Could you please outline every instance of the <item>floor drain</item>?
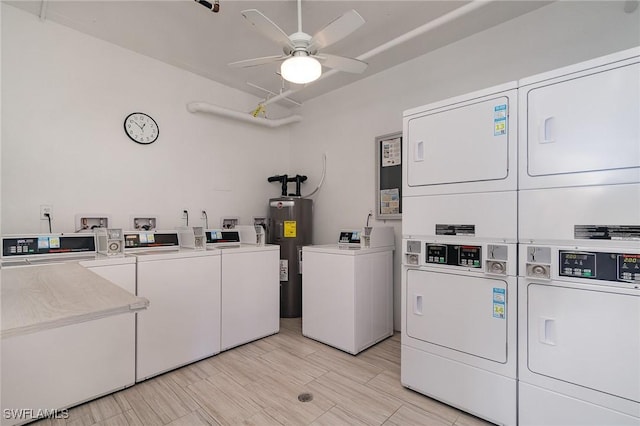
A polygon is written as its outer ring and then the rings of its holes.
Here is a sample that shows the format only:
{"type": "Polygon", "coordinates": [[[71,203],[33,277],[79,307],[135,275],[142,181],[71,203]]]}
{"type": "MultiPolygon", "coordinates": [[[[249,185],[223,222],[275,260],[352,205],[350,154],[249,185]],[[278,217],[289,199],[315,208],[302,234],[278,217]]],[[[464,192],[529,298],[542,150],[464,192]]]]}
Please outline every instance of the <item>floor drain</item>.
{"type": "Polygon", "coordinates": [[[302,393],[298,395],[298,400],[301,402],[308,402],[312,400],[313,399],[313,395],[310,393],[302,393]]]}

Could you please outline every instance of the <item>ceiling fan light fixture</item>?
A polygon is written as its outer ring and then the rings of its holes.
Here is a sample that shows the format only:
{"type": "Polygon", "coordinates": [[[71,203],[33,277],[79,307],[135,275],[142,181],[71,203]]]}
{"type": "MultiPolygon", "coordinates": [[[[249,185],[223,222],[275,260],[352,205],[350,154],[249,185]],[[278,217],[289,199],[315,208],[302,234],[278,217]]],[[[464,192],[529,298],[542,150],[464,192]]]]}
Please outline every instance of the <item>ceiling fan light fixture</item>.
{"type": "Polygon", "coordinates": [[[318,60],[309,56],[297,56],[297,55],[289,58],[281,64],[281,74],[284,79],[290,82],[298,84],[305,84],[317,80],[321,75],[322,71],[322,67],[318,60]]]}

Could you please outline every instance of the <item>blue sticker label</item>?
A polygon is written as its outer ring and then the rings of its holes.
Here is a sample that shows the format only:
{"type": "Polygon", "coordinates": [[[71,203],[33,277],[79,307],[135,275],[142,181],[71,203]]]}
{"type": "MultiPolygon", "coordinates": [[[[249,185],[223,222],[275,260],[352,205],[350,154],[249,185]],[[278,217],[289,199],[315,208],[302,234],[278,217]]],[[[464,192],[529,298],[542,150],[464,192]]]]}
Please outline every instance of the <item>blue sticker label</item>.
{"type": "Polygon", "coordinates": [[[501,105],[494,106],[494,136],[506,135],[507,125],[507,107],[506,103],[501,105]]]}
{"type": "Polygon", "coordinates": [[[493,288],[493,318],[505,319],[506,315],[506,289],[500,288],[493,288]]]}

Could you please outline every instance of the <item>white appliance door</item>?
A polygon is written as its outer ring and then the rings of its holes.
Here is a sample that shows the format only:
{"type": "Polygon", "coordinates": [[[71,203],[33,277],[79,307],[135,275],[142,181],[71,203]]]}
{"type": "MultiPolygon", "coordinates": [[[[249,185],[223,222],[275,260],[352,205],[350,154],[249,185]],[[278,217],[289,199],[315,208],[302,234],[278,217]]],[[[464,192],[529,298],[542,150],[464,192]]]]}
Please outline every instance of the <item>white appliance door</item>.
{"type": "Polygon", "coordinates": [[[625,294],[608,291],[562,287],[556,285],[530,284],[527,288],[528,305],[527,326],[527,344],[527,368],[534,373],[634,401],[640,403],[640,295],[625,294]]]}
{"type": "Polygon", "coordinates": [[[409,337],[471,355],[500,363],[507,363],[507,324],[506,317],[507,283],[500,279],[492,279],[481,277],[417,270],[407,270],[406,330],[409,337]]]}
{"type": "Polygon", "coordinates": [[[231,249],[222,253],[222,296],[221,349],[225,350],[257,339],[275,333],[279,332],[280,302],[279,257],[279,250],[248,252],[235,252],[231,249]]]}
{"type": "Polygon", "coordinates": [[[147,298],[150,303],[147,309],[138,313],[137,322],[137,370],[136,375],[138,381],[220,352],[220,256],[202,256],[190,258],[180,258],[137,262],[138,296],[147,298]]]}
{"type": "Polygon", "coordinates": [[[527,172],[529,176],[564,175],[569,174],[640,167],[640,64],[636,63],[605,71],[533,88],[527,92],[522,91],[521,96],[526,96],[527,115],[527,172]]]}
{"type": "Polygon", "coordinates": [[[447,109],[412,118],[408,122],[408,153],[407,178],[409,187],[507,179],[509,170],[509,154],[508,150],[509,134],[507,127],[509,108],[509,98],[504,95],[464,105],[455,105],[447,109]]]}

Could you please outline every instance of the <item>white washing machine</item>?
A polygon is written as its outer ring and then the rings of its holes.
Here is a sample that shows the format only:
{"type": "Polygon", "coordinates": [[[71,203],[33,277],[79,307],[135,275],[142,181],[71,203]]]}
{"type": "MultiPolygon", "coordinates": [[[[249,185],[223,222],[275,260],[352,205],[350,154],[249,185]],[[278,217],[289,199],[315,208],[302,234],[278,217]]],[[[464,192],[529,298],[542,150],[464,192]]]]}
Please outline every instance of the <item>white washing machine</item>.
{"type": "Polygon", "coordinates": [[[137,264],[137,295],[149,299],[150,307],[137,315],[137,348],[136,381],[141,381],[151,377],[210,356],[220,352],[220,251],[214,250],[179,249],[178,231],[125,231],[125,252],[135,256],[137,264]]]}
{"type": "Polygon", "coordinates": [[[239,227],[239,229],[217,229],[205,231],[207,249],[217,249],[221,254],[221,350],[226,350],[263,337],[279,332],[280,306],[280,295],[279,266],[280,248],[276,245],[257,245],[258,239],[254,227],[239,227]]]}
{"type": "MultiPolygon", "coordinates": [[[[75,323],[72,319],[64,326],[2,338],[2,409],[8,409],[47,409],[51,410],[69,407],[135,384],[135,314],[131,313],[102,317],[75,323]]],[[[51,280],[44,272],[47,265],[65,263],[70,268],[69,284],[75,289],[79,284],[72,280],[79,275],[73,264],[79,264],[135,295],[135,259],[129,258],[97,255],[94,233],[82,234],[48,234],[6,235],[2,237],[2,268],[40,268],[43,272],[39,275],[44,281],[51,280]]],[[[2,425],[20,423],[19,419],[2,418],[2,425]]],[[[48,318],[48,314],[43,312],[43,318],[48,318]]]]}
{"type": "Polygon", "coordinates": [[[605,246],[573,245],[568,246],[548,245],[522,245],[520,253],[519,308],[519,425],[640,425],[640,248],[637,242],[605,246]]]}
{"type": "Polygon", "coordinates": [[[403,197],[444,194],[487,192],[517,190],[517,82],[509,83],[449,99],[405,111],[403,115],[403,197]]]}
{"type": "Polygon", "coordinates": [[[341,231],[340,244],[303,246],[302,331],[303,335],[347,352],[354,355],[388,337],[393,334],[393,262],[394,240],[393,229],[389,227],[373,227],[371,233],[370,247],[361,247],[363,237],[361,231],[341,231]]]}
{"type": "Polygon", "coordinates": [[[417,391],[497,424],[516,425],[516,410],[517,324],[516,243],[482,242],[475,239],[465,240],[458,238],[412,238],[403,240],[401,381],[403,385],[417,391]]]}
{"type": "Polygon", "coordinates": [[[640,182],[640,47],[519,80],[519,115],[521,122],[519,134],[519,189],[527,189],[635,183],[640,182]]]}

